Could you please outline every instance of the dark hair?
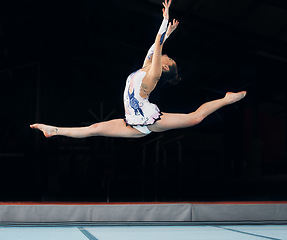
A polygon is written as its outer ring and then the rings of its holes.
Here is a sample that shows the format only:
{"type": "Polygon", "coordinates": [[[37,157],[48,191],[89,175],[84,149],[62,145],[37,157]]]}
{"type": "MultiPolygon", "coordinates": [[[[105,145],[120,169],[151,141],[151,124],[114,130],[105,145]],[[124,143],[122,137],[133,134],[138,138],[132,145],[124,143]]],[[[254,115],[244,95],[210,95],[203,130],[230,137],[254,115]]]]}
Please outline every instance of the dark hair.
{"type": "Polygon", "coordinates": [[[177,65],[175,64],[169,66],[169,71],[162,71],[162,74],[160,80],[161,81],[165,83],[172,84],[170,85],[175,85],[179,83],[181,80],[181,79],[178,74],[177,65]]]}

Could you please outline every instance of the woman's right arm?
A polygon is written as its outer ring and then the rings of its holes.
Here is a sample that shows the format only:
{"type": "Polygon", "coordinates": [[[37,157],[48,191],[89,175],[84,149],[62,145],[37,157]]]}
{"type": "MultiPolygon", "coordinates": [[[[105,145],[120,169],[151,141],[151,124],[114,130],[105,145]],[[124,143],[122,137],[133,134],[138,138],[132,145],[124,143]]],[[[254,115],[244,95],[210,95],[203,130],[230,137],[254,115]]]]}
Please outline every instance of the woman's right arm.
{"type": "MultiPolygon", "coordinates": [[[[173,24],[169,23],[168,27],[167,28],[166,32],[163,39],[163,44],[166,40],[177,27],[178,25],[178,21],[174,20],[173,19],[173,24]]],[[[151,63],[152,61],[153,56],[155,48],[155,42],[150,48],[146,56],[144,61],[143,66],[144,67],[151,63]]],[[[164,18],[161,27],[163,26],[165,20],[169,21],[168,20],[169,18],[168,9],[171,3],[171,0],[168,2],[165,0],[165,4],[164,2],[163,4],[165,8],[163,8],[163,14],[164,18]]],[[[160,29],[158,33],[159,35],[160,33],[160,29]]]]}

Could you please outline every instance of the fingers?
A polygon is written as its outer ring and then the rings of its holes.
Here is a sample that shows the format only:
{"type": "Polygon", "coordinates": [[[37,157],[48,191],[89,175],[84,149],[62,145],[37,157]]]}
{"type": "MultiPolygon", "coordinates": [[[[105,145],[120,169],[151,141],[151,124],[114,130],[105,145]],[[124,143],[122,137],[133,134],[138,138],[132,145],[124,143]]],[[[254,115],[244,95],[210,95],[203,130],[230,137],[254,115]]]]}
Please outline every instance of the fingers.
{"type": "Polygon", "coordinates": [[[169,1],[169,2],[166,0],[163,2],[162,3],[165,8],[169,8],[171,4],[172,0],[169,1]]]}
{"type": "Polygon", "coordinates": [[[167,6],[165,2],[162,2],[162,3],[165,9],[166,7],[167,9],[167,6]]]}
{"type": "Polygon", "coordinates": [[[172,26],[176,28],[178,26],[179,22],[178,20],[174,19],[173,18],[173,22],[172,26]]]}
{"type": "Polygon", "coordinates": [[[164,7],[162,10],[163,12],[163,16],[168,18],[169,10],[169,8],[172,2],[172,0],[164,0],[162,3],[164,7]]]}

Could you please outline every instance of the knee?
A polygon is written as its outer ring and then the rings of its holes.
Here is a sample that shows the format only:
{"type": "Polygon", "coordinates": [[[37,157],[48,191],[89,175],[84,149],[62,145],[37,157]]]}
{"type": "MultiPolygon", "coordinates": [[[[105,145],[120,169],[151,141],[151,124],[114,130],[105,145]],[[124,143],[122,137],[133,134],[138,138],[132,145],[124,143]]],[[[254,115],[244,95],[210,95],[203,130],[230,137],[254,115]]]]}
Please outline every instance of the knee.
{"type": "Polygon", "coordinates": [[[196,125],[200,124],[203,120],[205,118],[200,116],[195,119],[195,124],[193,125],[196,125]]]}
{"type": "Polygon", "coordinates": [[[99,135],[100,131],[100,125],[99,123],[95,123],[95,124],[90,125],[88,128],[91,136],[95,136],[99,135]]]}
{"type": "Polygon", "coordinates": [[[197,125],[201,123],[205,117],[200,114],[194,113],[193,114],[193,115],[190,121],[191,126],[193,126],[197,125]]]}

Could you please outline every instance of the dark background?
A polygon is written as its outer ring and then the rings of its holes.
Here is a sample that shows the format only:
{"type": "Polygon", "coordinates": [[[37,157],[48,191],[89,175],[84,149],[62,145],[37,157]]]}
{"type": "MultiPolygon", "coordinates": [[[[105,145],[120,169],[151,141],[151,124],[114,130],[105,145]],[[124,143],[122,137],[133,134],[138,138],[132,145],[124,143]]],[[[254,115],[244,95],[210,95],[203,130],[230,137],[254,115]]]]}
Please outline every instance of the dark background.
{"type": "Polygon", "coordinates": [[[174,0],[170,12],[170,19],[177,18],[181,24],[164,45],[164,52],[177,61],[182,81],[177,87],[159,85],[150,98],[162,111],[187,113],[195,110],[204,102],[223,97],[226,91],[248,90],[248,95],[244,100],[219,110],[195,127],[160,133],[153,133],[141,139],[122,139],[98,137],[83,139],[74,139],[62,137],[47,139],[40,133],[30,129],[28,125],[37,122],[60,126],[85,126],[99,121],[124,117],[122,97],[126,78],[132,72],[140,68],[146,53],[153,42],[162,20],[161,0],[108,0],[49,1],[24,0],[10,1],[0,5],[0,167],[0,201],[162,201],[274,200],[287,200],[286,119],[287,106],[286,97],[287,37],[287,2],[282,0],[174,0]]]}

